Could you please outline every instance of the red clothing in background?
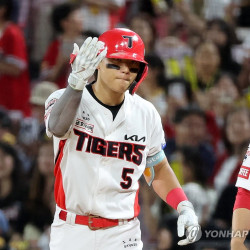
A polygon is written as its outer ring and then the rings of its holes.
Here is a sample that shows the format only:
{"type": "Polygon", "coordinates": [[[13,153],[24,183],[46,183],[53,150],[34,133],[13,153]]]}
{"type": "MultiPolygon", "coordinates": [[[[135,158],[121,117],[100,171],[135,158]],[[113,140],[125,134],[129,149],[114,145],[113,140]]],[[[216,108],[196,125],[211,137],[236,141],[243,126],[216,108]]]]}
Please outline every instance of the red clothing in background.
{"type": "Polygon", "coordinates": [[[17,25],[10,23],[5,27],[0,38],[0,61],[5,62],[16,65],[21,70],[21,74],[17,76],[12,76],[5,74],[0,74],[0,106],[4,106],[7,110],[17,110],[22,111],[25,116],[30,116],[30,107],[29,103],[30,91],[30,86],[28,68],[28,61],[27,56],[26,43],[22,32],[17,25]]]}
{"type": "MultiPolygon", "coordinates": [[[[61,44],[62,43],[61,39],[57,39],[53,41],[52,42],[49,46],[45,54],[43,61],[43,63],[45,62],[48,68],[48,70],[50,70],[55,66],[59,55],[61,44]]],[[[67,81],[71,68],[70,64],[68,64],[68,68],[54,81],[58,86],[60,89],[63,88],[67,87],[67,81]]],[[[72,44],[72,48],[73,50],[73,46],[72,44]]]]}

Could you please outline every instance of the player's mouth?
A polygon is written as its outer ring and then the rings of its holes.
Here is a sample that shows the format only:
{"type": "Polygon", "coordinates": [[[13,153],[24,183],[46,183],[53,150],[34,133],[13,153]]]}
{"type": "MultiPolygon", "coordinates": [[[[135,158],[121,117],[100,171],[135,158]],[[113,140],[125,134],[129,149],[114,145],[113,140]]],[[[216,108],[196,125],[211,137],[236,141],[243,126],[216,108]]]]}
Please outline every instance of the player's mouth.
{"type": "Polygon", "coordinates": [[[126,77],[117,77],[118,80],[122,80],[130,82],[130,78],[126,77]]]}

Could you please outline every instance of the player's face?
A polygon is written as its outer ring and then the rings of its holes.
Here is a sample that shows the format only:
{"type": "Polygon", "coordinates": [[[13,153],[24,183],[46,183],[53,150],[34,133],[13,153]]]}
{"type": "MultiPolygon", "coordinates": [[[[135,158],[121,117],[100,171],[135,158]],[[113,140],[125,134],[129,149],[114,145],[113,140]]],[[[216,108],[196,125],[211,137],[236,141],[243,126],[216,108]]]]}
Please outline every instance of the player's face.
{"type": "Polygon", "coordinates": [[[66,32],[67,31],[74,31],[76,34],[82,32],[84,27],[83,26],[83,20],[81,11],[77,9],[77,10],[72,11],[72,12],[66,20],[64,21],[63,26],[66,32]]]}
{"type": "Polygon", "coordinates": [[[98,78],[103,85],[113,91],[119,93],[124,93],[129,87],[136,77],[139,71],[140,67],[140,62],[135,61],[131,60],[121,59],[110,59],[106,58],[99,64],[98,78]]]}

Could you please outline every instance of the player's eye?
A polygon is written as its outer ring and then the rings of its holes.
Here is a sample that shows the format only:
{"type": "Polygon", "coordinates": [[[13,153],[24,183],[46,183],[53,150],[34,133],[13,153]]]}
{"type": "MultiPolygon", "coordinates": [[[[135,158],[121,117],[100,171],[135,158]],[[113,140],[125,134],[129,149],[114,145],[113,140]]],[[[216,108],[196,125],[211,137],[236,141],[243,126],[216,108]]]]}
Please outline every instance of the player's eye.
{"type": "Polygon", "coordinates": [[[130,68],[130,72],[133,73],[138,73],[139,69],[140,68],[130,68]]]}
{"type": "Polygon", "coordinates": [[[120,66],[119,66],[115,64],[109,63],[108,64],[107,62],[106,67],[112,69],[120,70],[120,66]]]}

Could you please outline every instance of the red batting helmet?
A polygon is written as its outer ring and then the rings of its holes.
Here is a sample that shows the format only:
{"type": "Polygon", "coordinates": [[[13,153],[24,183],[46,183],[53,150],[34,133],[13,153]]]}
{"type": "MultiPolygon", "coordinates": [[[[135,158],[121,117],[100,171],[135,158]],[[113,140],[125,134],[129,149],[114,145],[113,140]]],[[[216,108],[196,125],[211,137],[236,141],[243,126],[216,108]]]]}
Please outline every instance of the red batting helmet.
{"type": "Polygon", "coordinates": [[[147,63],[144,59],[145,48],[142,40],[139,35],[132,31],[128,29],[122,28],[114,28],[116,29],[109,30],[100,35],[98,40],[104,42],[107,48],[107,52],[106,57],[111,58],[126,59],[141,62],[141,67],[138,73],[136,78],[129,88],[129,92],[133,95],[145,77],[146,77],[148,69],[147,63]]]}

